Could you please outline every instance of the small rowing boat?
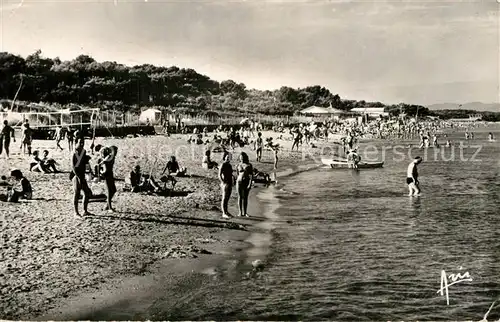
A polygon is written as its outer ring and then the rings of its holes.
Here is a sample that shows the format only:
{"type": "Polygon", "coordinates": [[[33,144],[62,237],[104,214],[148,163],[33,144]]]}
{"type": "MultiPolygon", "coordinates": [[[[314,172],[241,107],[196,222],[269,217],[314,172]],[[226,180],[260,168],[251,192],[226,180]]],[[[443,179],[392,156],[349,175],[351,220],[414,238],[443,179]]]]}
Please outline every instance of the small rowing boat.
{"type": "MultiPolygon", "coordinates": [[[[322,158],[322,163],[336,169],[339,168],[352,168],[353,164],[345,160],[338,160],[322,158]]],[[[380,162],[359,162],[357,168],[360,169],[381,168],[383,167],[384,162],[382,161],[380,162]]]]}

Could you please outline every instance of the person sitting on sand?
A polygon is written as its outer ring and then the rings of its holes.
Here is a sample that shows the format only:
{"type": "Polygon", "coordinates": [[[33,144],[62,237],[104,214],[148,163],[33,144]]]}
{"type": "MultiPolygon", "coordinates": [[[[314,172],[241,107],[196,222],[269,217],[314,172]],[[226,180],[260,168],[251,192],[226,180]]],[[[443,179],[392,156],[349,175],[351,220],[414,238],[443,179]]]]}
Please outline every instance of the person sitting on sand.
{"type": "Polygon", "coordinates": [[[165,167],[162,172],[162,176],[166,171],[168,176],[169,175],[176,176],[178,177],[182,177],[186,176],[187,169],[184,167],[180,167],[175,157],[176,156],[171,156],[170,161],[168,161],[165,167]]]}
{"type": "Polygon", "coordinates": [[[130,184],[132,192],[146,192],[144,191],[158,192],[160,189],[159,185],[155,182],[152,176],[142,174],[140,166],[136,165],[134,169],[130,172],[129,177],[128,183],[130,184]]]}
{"type": "Polygon", "coordinates": [[[43,153],[41,161],[42,161],[42,166],[45,171],[48,172],[58,173],[59,172],[56,167],[56,161],[53,159],[48,157],[49,153],[49,151],[48,150],[44,150],[43,153]]]}
{"type": "Polygon", "coordinates": [[[196,144],[200,145],[203,144],[204,144],[203,137],[201,133],[197,135],[196,144]]]}
{"type": "Polygon", "coordinates": [[[29,167],[30,171],[35,172],[37,172],[46,173],[45,168],[42,161],[39,157],[39,152],[40,151],[37,150],[33,151],[29,167]]]}
{"type": "Polygon", "coordinates": [[[31,200],[33,196],[32,193],[32,187],[30,182],[25,178],[20,170],[16,169],[11,172],[11,176],[18,182],[18,185],[12,188],[8,192],[7,201],[12,202],[17,202],[21,199],[31,200]]]}
{"type": "Polygon", "coordinates": [[[211,151],[210,150],[206,150],[205,153],[205,155],[202,162],[202,167],[207,170],[212,169],[218,169],[218,164],[210,159],[211,155],[211,151]]]}

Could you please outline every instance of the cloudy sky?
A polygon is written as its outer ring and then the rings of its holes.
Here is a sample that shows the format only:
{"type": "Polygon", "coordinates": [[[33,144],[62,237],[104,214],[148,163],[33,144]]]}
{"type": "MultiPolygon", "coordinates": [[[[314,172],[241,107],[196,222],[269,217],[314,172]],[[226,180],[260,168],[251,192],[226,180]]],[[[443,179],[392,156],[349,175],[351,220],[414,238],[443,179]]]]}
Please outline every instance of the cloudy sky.
{"type": "Polygon", "coordinates": [[[251,88],[274,89],[284,85],[298,87],[320,84],[344,98],[394,103],[403,102],[425,104],[448,102],[464,103],[470,101],[499,102],[499,4],[496,0],[470,1],[355,1],[341,0],[333,1],[254,0],[240,1],[218,0],[197,1],[149,0],[1,0],[1,27],[0,50],[26,55],[40,48],[45,56],[71,59],[80,54],[88,54],[99,60],[113,60],[129,65],[147,63],[192,68],[216,80],[233,79],[251,88]]]}

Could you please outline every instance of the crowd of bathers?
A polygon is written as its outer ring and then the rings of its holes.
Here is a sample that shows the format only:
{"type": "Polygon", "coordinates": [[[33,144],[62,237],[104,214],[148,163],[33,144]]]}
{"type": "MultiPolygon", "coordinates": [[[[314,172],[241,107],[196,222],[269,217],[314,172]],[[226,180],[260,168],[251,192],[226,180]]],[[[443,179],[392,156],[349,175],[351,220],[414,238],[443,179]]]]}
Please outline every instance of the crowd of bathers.
{"type": "MultiPolygon", "coordinates": [[[[222,186],[221,194],[223,218],[231,217],[227,209],[229,199],[233,185],[237,187],[238,194],[239,215],[248,217],[248,195],[253,182],[268,183],[272,181],[269,174],[259,171],[250,164],[248,155],[242,151],[236,171],[237,175],[233,176],[229,150],[252,144],[257,156],[257,161],[262,161],[262,150],[266,148],[274,151],[275,160],[274,164],[277,168],[277,153],[280,145],[273,143],[273,138],[268,138],[264,141],[260,132],[255,133],[252,127],[244,127],[239,130],[232,128],[224,129],[220,126],[210,137],[205,127],[200,134],[195,128],[193,135],[189,138],[188,143],[208,144],[201,162],[201,167],[207,170],[216,170],[222,186]],[[212,159],[212,151],[222,152],[222,160],[221,165],[212,159]]],[[[77,217],[89,216],[88,205],[92,198],[105,198],[106,203],[105,211],[114,212],[113,199],[117,191],[114,173],[114,167],[118,152],[118,148],[114,146],[95,145],[93,137],[90,146],[89,154],[85,148],[86,141],[83,131],[75,130],[70,128],[58,126],[55,130],[52,138],[55,142],[55,149],[62,150],[61,142],[66,138],[68,145],[68,150],[72,153],[69,177],[73,187],[73,196],[74,212],[77,217]],[[95,195],[88,184],[102,181],[107,189],[104,195],[95,195]],[[83,212],[79,210],[82,200],[83,212]]],[[[157,179],[152,172],[143,173],[139,163],[133,167],[125,179],[124,191],[160,194],[174,190],[178,179],[189,176],[186,167],[181,166],[175,156],[171,156],[157,179]]],[[[46,150],[40,151],[32,149],[32,132],[28,120],[21,126],[21,151],[29,156],[27,167],[29,171],[45,174],[52,173],[61,173],[59,163],[49,156],[50,152],[46,150]]],[[[19,169],[13,169],[10,174],[16,183],[12,185],[6,177],[2,177],[0,185],[8,187],[8,192],[5,197],[5,201],[16,202],[22,199],[29,200],[33,198],[33,190],[30,182],[19,169]]],[[[1,149],[10,157],[10,142],[16,142],[13,128],[5,121],[1,131],[1,149]]]]}

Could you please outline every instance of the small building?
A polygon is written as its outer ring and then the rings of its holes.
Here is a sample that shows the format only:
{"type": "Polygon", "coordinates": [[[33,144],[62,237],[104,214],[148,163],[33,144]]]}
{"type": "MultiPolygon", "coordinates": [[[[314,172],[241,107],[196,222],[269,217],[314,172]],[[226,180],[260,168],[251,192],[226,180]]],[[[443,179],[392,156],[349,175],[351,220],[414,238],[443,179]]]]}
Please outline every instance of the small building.
{"type": "Polygon", "coordinates": [[[139,119],[140,123],[145,124],[149,122],[150,125],[156,125],[160,123],[161,121],[161,117],[162,113],[159,109],[150,108],[141,112],[139,119]]]}
{"type": "Polygon", "coordinates": [[[464,122],[470,122],[481,121],[482,119],[482,115],[480,114],[476,114],[478,115],[470,115],[469,118],[453,118],[448,120],[448,121],[453,122],[459,123],[464,122]]]}
{"type": "Polygon", "coordinates": [[[357,113],[365,115],[372,117],[376,117],[377,118],[383,116],[389,116],[389,113],[384,111],[384,107],[368,107],[364,108],[354,108],[350,110],[350,112],[357,113]]]}

